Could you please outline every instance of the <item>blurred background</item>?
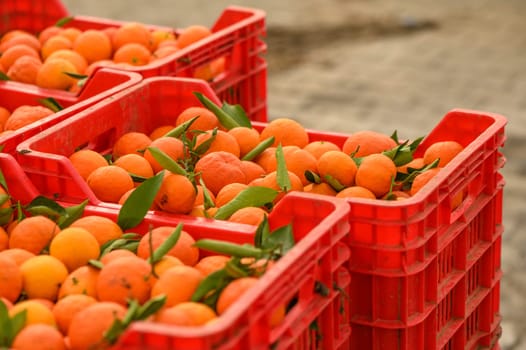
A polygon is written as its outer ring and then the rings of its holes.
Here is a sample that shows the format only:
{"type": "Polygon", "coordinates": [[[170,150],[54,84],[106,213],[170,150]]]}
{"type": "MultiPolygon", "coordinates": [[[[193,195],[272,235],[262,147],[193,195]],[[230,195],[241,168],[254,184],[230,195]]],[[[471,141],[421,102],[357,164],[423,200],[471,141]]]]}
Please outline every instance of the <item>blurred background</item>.
{"type": "Polygon", "coordinates": [[[526,224],[526,49],[526,0],[403,0],[277,0],[257,1],[151,0],[147,1],[131,0],[62,0],[71,13],[181,28],[193,24],[212,26],[225,7],[233,5],[257,8],[266,11],[268,54],[268,99],[269,119],[284,116],[294,118],[310,129],[347,132],[369,129],[391,134],[396,128],[403,139],[423,136],[435,126],[446,112],[454,108],[476,109],[501,114],[508,118],[506,145],[503,150],[507,160],[503,173],[506,181],[504,204],[504,231],[502,253],[501,311],[503,318],[502,350],[526,349],[526,236],[523,231],[526,224]]]}

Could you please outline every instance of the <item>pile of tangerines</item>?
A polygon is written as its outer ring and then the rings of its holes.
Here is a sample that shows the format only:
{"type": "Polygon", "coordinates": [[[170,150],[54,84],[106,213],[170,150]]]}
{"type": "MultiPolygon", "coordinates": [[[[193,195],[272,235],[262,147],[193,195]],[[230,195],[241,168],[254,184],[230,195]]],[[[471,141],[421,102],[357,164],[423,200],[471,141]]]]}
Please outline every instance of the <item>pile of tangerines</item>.
{"type": "MultiPolygon", "coordinates": [[[[127,233],[114,221],[106,217],[91,215],[62,220],[55,209],[43,208],[40,204],[24,209],[35,215],[15,217],[13,208],[19,208],[5,192],[0,194],[1,213],[0,243],[0,323],[10,325],[5,340],[12,349],[37,349],[37,344],[57,349],[88,349],[109,347],[132,320],[143,320],[181,326],[201,326],[216,320],[247,290],[252,287],[273,261],[260,252],[275,252],[275,247],[252,248],[228,246],[226,250],[216,249],[217,255],[201,256],[199,248],[208,249],[180,227],[161,226],[136,234],[127,233]],[[210,288],[208,277],[225,282],[221,287],[210,288]],[[243,254],[223,254],[240,248],[243,254]]],[[[401,142],[395,134],[390,136],[371,131],[361,131],[349,135],[341,146],[329,141],[310,141],[308,132],[300,123],[288,118],[275,119],[259,128],[253,127],[246,116],[234,118],[204,103],[186,109],[174,117],[172,124],[159,126],[147,132],[129,131],[116,138],[110,153],[100,153],[90,149],[79,149],[68,157],[72,164],[100,200],[128,205],[141,186],[153,179],[161,180],[148,208],[176,214],[225,219],[237,223],[265,226],[268,214],[279,200],[289,191],[302,191],[344,198],[364,198],[371,201],[404,200],[415,194],[464,148],[455,141],[439,141],[429,146],[420,159],[412,155],[422,139],[401,142]],[[264,201],[247,196],[254,189],[264,189],[273,195],[264,201]],[[235,209],[225,216],[222,209],[233,204],[235,209]]],[[[286,310],[284,305],[273,312],[270,323],[276,325],[283,320],[286,310]]],[[[461,192],[452,207],[462,200],[461,192]]]]}
{"type": "MultiPolygon", "coordinates": [[[[403,200],[415,194],[464,148],[456,141],[441,141],[429,146],[422,158],[414,158],[413,154],[420,140],[409,143],[374,131],[361,131],[349,135],[342,147],[328,141],[309,141],[309,134],[301,124],[289,118],[274,119],[259,130],[249,125],[227,128],[222,125],[214,112],[202,106],[194,106],[186,109],[173,119],[173,124],[160,126],[148,132],[132,131],[123,134],[115,140],[111,154],[102,154],[90,149],[79,150],[69,156],[70,161],[98,198],[102,201],[122,204],[141,182],[164,170],[163,180],[151,209],[172,213],[213,218],[222,207],[233,201],[243,192],[254,187],[263,187],[275,190],[278,194],[270,204],[275,204],[287,191],[302,191],[328,195],[342,198],[353,197],[368,198],[372,200],[403,200]],[[280,158],[285,168],[288,184],[284,187],[279,176],[280,158]],[[169,171],[164,168],[171,163],[169,171]]],[[[226,220],[258,226],[273,205],[258,205],[240,208],[226,220]]]]}
{"type": "MultiPolygon", "coordinates": [[[[80,89],[79,79],[89,76],[96,67],[103,66],[126,68],[145,65],[170,55],[177,51],[211,35],[210,29],[201,25],[192,25],[178,32],[160,29],[150,29],[143,24],[135,22],[127,22],[118,27],[108,27],[104,29],[93,29],[81,30],[73,26],[49,26],[36,35],[23,30],[15,29],[8,31],[0,37],[0,71],[5,79],[36,85],[43,88],[66,90],[76,92],[80,89]]],[[[219,58],[196,69],[194,77],[209,80],[224,70],[224,58],[219,58]]]]}
{"type": "MultiPolygon", "coordinates": [[[[260,249],[243,246],[242,252],[235,257],[222,254],[203,255],[199,248],[208,247],[202,240],[197,241],[179,225],[175,227],[161,226],[150,228],[147,232],[127,233],[113,220],[104,216],[76,214],[56,216],[56,204],[46,208],[41,202],[24,207],[24,215],[15,216],[12,209],[19,206],[3,189],[0,194],[2,205],[2,224],[0,228],[0,322],[2,328],[0,347],[18,350],[59,349],[104,349],[112,345],[131,322],[142,320],[171,325],[186,326],[201,326],[217,320],[241,295],[254,286],[273,261],[262,256],[260,249]],[[222,285],[207,280],[212,274],[222,278],[222,285]],[[257,255],[243,257],[247,250],[257,255]]],[[[284,307],[274,311],[271,326],[280,323],[286,313],[284,307]]],[[[208,240],[209,251],[221,251],[222,242],[208,240]]],[[[227,247],[232,251],[240,248],[232,244],[227,247]]]]}

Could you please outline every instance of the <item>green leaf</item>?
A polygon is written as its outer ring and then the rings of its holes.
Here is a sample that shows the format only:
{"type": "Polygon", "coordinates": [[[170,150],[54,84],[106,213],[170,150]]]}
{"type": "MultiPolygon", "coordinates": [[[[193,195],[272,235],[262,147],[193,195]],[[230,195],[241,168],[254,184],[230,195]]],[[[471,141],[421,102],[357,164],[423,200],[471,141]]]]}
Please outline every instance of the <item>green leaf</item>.
{"type": "Polygon", "coordinates": [[[7,194],[3,193],[1,194],[0,195],[0,206],[4,205],[10,198],[11,197],[7,194]]]}
{"type": "Polygon", "coordinates": [[[213,102],[201,93],[195,91],[194,94],[199,100],[203,105],[205,107],[214,113],[218,119],[221,125],[223,125],[227,130],[231,129],[235,127],[241,126],[235,119],[224,111],[213,102]]]}
{"type": "Polygon", "coordinates": [[[421,143],[423,141],[424,137],[420,137],[411,142],[409,146],[410,150],[414,152],[418,147],[421,143]]]}
{"type": "Polygon", "coordinates": [[[67,16],[69,17],[64,17],[58,20],[55,24],[56,27],[62,27],[64,26],[73,20],[74,20],[74,17],[72,16],[67,16]]]}
{"type": "Polygon", "coordinates": [[[185,176],[187,176],[187,172],[175,161],[164,152],[156,147],[148,147],[147,149],[149,150],[154,158],[164,169],[168,170],[173,173],[185,176]]]}
{"type": "Polygon", "coordinates": [[[263,255],[263,251],[261,249],[254,247],[250,245],[243,245],[220,240],[208,239],[200,239],[194,243],[194,246],[209,251],[230,256],[243,257],[252,257],[259,258],[263,255]]]}
{"type": "Polygon", "coordinates": [[[142,237],[142,235],[138,233],[126,232],[128,233],[124,233],[121,237],[127,240],[140,240],[142,237]]]}
{"type": "Polygon", "coordinates": [[[65,208],[63,207],[55,201],[44,196],[40,195],[36,197],[31,201],[31,202],[26,205],[25,209],[27,210],[31,210],[31,208],[36,207],[45,206],[43,207],[48,207],[54,211],[62,214],[66,214],[65,208]]]}
{"type": "Polygon", "coordinates": [[[12,317],[10,317],[6,306],[3,301],[0,300],[0,349],[9,349],[11,346],[14,339],[19,332],[24,326],[26,322],[27,310],[23,310],[19,312],[12,317]]]}
{"type": "Polygon", "coordinates": [[[215,139],[217,134],[218,129],[214,128],[209,138],[208,138],[193,150],[194,153],[199,155],[203,155],[210,147],[212,143],[215,139]]]}
{"type": "Polygon", "coordinates": [[[148,178],[137,175],[132,173],[128,173],[132,179],[134,181],[132,182],[142,183],[148,179],[148,178]]]}
{"type": "Polygon", "coordinates": [[[59,218],[64,214],[60,212],[58,212],[51,208],[47,206],[41,205],[37,205],[33,206],[27,210],[33,216],[45,216],[54,221],[58,221],[59,218]]]}
{"type": "Polygon", "coordinates": [[[65,74],[74,79],[79,80],[83,80],[89,77],[86,75],[80,74],[69,72],[62,72],[65,74]]]}
{"type": "Polygon", "coordinates": [[[137,315],[140,308],[140,305],[136,299],[132,299],[128,304],[128,308],[127,312],[122,320],[121,319],[122,323],[126,328],[133,320],[135,320],[137,315]]]}
{"type": "Polygon", "coordinates": [[[228,203],[219,208],[214,217],[215,219],[224,220],[228,219],[233,213],[242,208],[249,207],[260,207],[265,205],[265,204],[273,202],[279,192],[269,188],[260,186],[250,186],[242,191],[228,203]]]}
{"type": "Polygon", "coordinates": [[[336,191],[338,192],[344,189],[345,188],[337,179],[332,176],[328,174],[327,173],[324,177],[325,181],[336,191]]]}
{"type": "Polygon", "coordinates": [[[187,131],[188,129],[199,116],[196,116],[174,128],[164,135],[166,137],[173,137],[177,138],[187,131]]]}
{"type": "Polygon", "coordinates": [[[112,163],[112,159],[113,157],[111,153],[107,153],[109,154],[104,154],[103,157],[108,163],[109,164],[111,165],[112,163]]]}
{"type": "Polygon", "coordinates": [[[239,262],[235,262],[239,260],[237,259],[230,259],[225,265],[225,269],[228,275],[236,279],[249,276],[249,271],[248,271],[240,266],[238,266],[239,262]]]}
{"type": "Polygon", "coordinates": [[[392,159],[396,166],[400,166],[408,163],[413,160],[413,154],[416,149],[423,139],[423,136],[415,140],[408,145],[408,141],[402,142],[404,143],[399,144],[391,149],[381,153],[392,159]]]}
{"type": "Polygon", "coordinates": [[[158,312],[164,305],[167,299],[166,295],[159,295],[157,296],[152,298],[139,308],[138,312],[137,312],[135,320],[144,320],[158,312]]]}
{"type": "Polygon", "coordinates": [[[265,216],[263,220],[258,226],[255,235],[254,239],[254,243],[255,247],[260,248],[262,248],[264,240],[266,240],[270,233],[270,227],[269,225],[267,216],[265,216]]]}
{"type": "Polygon", "coordinates": [[[2,300],[0,300],[0,330],[2,330],[0,333],[0,349],[7,348],[9,348],[11,344],[10,343],[9,338],[10,334],[8,334],[10,330],[10,319],[8,313],[7,307],[6,306],[2,300]]]}
{"type": "MultiPolygon", "coordinates": [[[[103,336],[106,341],[110,344],[114,344],[118,339],[120,335],[124,332],[128,325],[124,324],[124,323],[121,319],[115,318],[111,326],[108,330],[104,332],[103,336]]],[[[130,311],[129,309],[126,315],[128,315],[130,311]]]]}
{"type": "Polygon", "coordinates": [[[317,184],[321,183],[321,179],[319,175],[316,173],[309,170],[306,170],[304,174],[307,180],[311,183],[317,184]]]}
{"type": "Polygon", "coordinates": [[[412,161],[413,159],[413,152],[408,149],[410,148],[405,148],[398,152],[393,160],[393,162],[397,167],[408,163],[412,161]]]}
{"type": "Polygon", "coordinates": [[[272,146],[275,140],[274,136],[272,136],[262,141],[255,147],[242,157],[242,161],[243,160],[249,161],[252,160],[258,156],[266,149],[272,146]]]}
{"type": "Polygon", "coordinates": [[[277,229],[271,232],[264,240],[262,244],[263,247],[269,249],[279,249],[281,257],[284,255],[294,246],[295,242],[291,223],[277,229]]]}
{"type": "Polygon", "coordinates": [[[64,109],[64,107],[60,105],[60,103],[53,98],[49,97],[47,98],[43,98],[38,100],[38,101],[41,105],[50,109],[55,112],[58,112],[64,109]]]}
{"type": "Polygon", "coordinates": [[[0,322],[4,320],[7,316],[8,318],[8,312],[7,307],[3,301],[3,300],[0,299],[0,322]]]}
{"type": "Polygon", "coordinates": [[[134,241],[129,241],[124,245],[119,248],[122,249],[128,250],[136,254],[140,241],[138,240],[134,241]]]}
{"type": "Polygon", "coordinates": [[[22,207],[22,205],[20,201],[18,201],[16,205],[17,215],[17,221],[19,222],[25,218],[26,217],[22,207]]]}
{"type": "Polygon", "coordinates": [[[202,178],[200,178],[200,184],[202,188],[203,192],[204,202],[204,207],[205,211],[207,209],[215,206],[215,204],[210,195],[210,193],[205,184],[202,178]]]}
{"type": "Polygon", "coordinates": [[[403,142],[405,143],[399,144],[388,150],[382,152],[382,154],[383,154],[392,159],[393,159],[396,157],[397,153],[401,151],[407,144],[407,141],[403,142]]]}
{"type": "Polygon", "coordinates": [[[141,222],[151,206],[155,198],[163,180],[164,175],[164,171],[161,171],[138,186],[137,186],[124,203],[121,208],[118,215],[117,224],[124,230],[137,226],[141,222]]]}
{"type": "Polygon", "coordinates": [[[6,192],[10,192],[8,190],[8,186],[5,178],[3,173],[0,168],[0,184],[6,192]]]}
{"type": "Polygon", "coordinates": [[[419,169],[409,168],[407,169],[408,173],[407,174],[401,173],[397,173],[395,180],[400,182],[400,184],[403,190],[407,190],[410,188],[415,177],[421,173],[426,171],[427,170],[437,167],[440,159],[436,159],[435,161],[427,165],[426,165],[419,169]]]}
{"type": "Polygon", "coordinates": [[[212,273],[202,280],[198,287],[192,296],[191,300],[197,302],[201,302],[215,310],[217,301],[221,292],[230,282],[234,280],[231,276],[230,277],[225,269],[221,269],[212,273]]]}
{"type": "Polygon", "coordinates": [[[82,88],[88,80],[89,78],[89,76],[86,77],[79,80],[77,80],[77,86],[81,87],[82,88]]]}
{"type": "Polygon", "coordinates": [[[161,260],[177,243],[180,237],[182,230],[183,226],[180,222],[173,232],[167,238],[153,253],[148,259],[150,264],[154,264],[161,260]]]}
{"type": "Polygon", "coordinates": [[[86,200],[79,204],[74,206],[66,207],[65,209],[66,215],[61,216],[57,221],[57,225],[62,229],[68,227],[75,221],[79,218],[81,217],[88,202],[88,198],[86,200]]]}
{"type": "Polygon", "coordinates": [[[282,191],[287,192],[292,189],[292,187],[289,176],[281,144],[279,144],[275,151],[276,156],[277,166],[277,182],[282,191]]]}
{"type": "Polygon", "coordinates": [[[118,239],[113,239],[106,242],[101,246],[101,251],[99,257],[99,259],[111,251],[118,249],[125,244],[126,244],[127,240],[122,238],[116,238],[118,239]]]}
{"type": "Polygon", "coordinates": [[[138,246],[141,236],[135,233],[131,234],[125,234],[118,238],[110,240],[104,243],[101,247],[101,252],[99,256],[99,260],[103,256],[112,251],[118,249],[124,249],[129,250],[134,252],[138,246]]]}
{"type": "Polygon", "coordinates": [[[221,108],[224,112],[233,118],[239,125],[240,126],[245,127],[252,128],[252,125],[250,120],[242,106],[240,104],[232,105],[226,102],[223,102],[223,104],[221,108]]]}
{"type": "Polygon", "coordinates": [[[193,294],[191,300],[196,302],[199,301],[206,296],[212,291],[216,289],[216,287],[228,276],[224,268],[219,270],[215,271],[210,274],[204,279],[199,284],[193,294]]]}
{"type": "Polygon", "coordinates": [[[15,314],[11,319],[11,337],[10,342],[12,342],[16,336],[22,329],[25,326],[27,317],[27,310],[23,310],[15,314]]]}
{"type": "Polygon", "coordinates": [[[11,220],[14,209],[12,207],[8,207],[6,208],[0,208],[0,226],[8,225],[11,220]]]}
{"type": "Polygon", "coordinates": [[[0,81],[9,81],[11,80],[4,72],[0,72],[0,81]]]}
{"type": "Polygon", "coordinates": [[[67,215],[65,208],[60,205],[56,202],[46,197],[40,195],[31,201],[24,209],[32,215],[42,215],[48,217],[54,221],[58,221],[60,217],[67,215]]]}
{"type": "Polygon", "coordinates": [[[391,139],[395,141],[396,144],[399,144],[400,143],[399,140],[397,132],[397,130],[394,130],[394,131],[390,137],[391,139]]]}
{"type": "Polygon", "coordinates": [[[355,157],[351,156],[351,157],[355,163],[358,168],[361,164],[364,158],[365,157],[355,157]]]}
{"type": "Polygon", "coordinates": [[[101,269],[105,266],[104,265],[101,261],[93,259],[91,259],[88,261],[88,265],[92,265],[91,266],[96,268],[100,270],[101,269]]]}

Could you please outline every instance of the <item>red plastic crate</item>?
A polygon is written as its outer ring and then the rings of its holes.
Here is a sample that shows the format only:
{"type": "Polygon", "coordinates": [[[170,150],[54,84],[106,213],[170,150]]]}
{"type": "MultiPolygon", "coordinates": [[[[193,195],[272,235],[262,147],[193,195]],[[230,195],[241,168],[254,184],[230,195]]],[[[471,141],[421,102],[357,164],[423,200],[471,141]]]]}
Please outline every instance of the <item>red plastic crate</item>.
{"type": "MultiPolygon", "coordinates": [[[[318,198],[299,193],[291,193],[284,197],[269,216],[270,228],[276,228],[292,222],[296,245],[260,279],[258,286],[244,295],[216,322],[205,327],[190,329],[142,322],[134,323],[113,349],[269,349],[348,349],[350,332],[349,308],[346,299],[349,292],[350,276],[344,266],[349,259],[350,249],[342,243],[348,232],[347,218],[349,207],[345,201],[335,201],[323,196],[318,198]],[[293,299],[297,300],[280,325],[272,329],[268,324],[274,309],[293,299]],[[324,296],[314,291],[317,281],[330,288],[328,296],[324,296]]],[[[184,220],[166,216],[148,215],[138,227],[132,229],[133,232],[147,232],[150,226],[176,225],[182,221],[184,229],[197,239],[204,238],[222,239],[238,243],[248,243],[253,241],[256,227],[230,223],[212,224],[190,219],[184,220]]],[[[12,196],[23,203],[31,201],[38,193],[12,157],[0,153],[0,167],[12,196]]],[[[101,215],[117,220],[117,211],[106,208],[87,206],[84,215],[101,215]]]]}
{"type": "MultiPolygon", "coordinates": [[[[477,214],[473,217],[467,217],[458,235],[440,253],[441,257],[434,257],[428,266],[429,276],[435,274],[433,279],[422,280],[416,287],[438,289],[437,302],[425,301],[427,308],[421,319],[416,314],[411,322],[403,326],[388,320],[379,320],[369,323],[358,319],[355,305],[362,296],[360,290],[353,287],[357,284],[368,290],[364,281],[372,280],[379,284],[386,284],[394,281],[400,284],[405,280],[401,277],[381,278],[373,276],[351,272],[353,283],[351,290],[351,323],[353,331],[351,341],[351,349],[439,349],[443,350],[462,349],[477,349],[488,345],[492,338],[491,332],[500,326],[499,301],[499,291],[502,274],[500,262],[502,228],[501,224],[494,224],[495,219],[491,218],[492,214],[502,203],[502,189],[500,185],[498,191],[490,198],[481,199],[474,204],[477,214]],[[442,279],[437,278],[441,271],[447,271],[442,279]],[[475,244],[473,237],[476,230],[479,236],[475,244]],[[485,231],[479,228],[487,224],[485,231]]],[[[400,293],[397,300],[395,293],[381,297],[391,299],[379,305],[379,297],[373,296],[367,301],[377,303],[376,308],[392,309],[400,304],[400,293]]],[[[422,301],[425,293],[417,289],[410,298],[422,301]]]]}
{"type": "Polygon", "coordinates": [[[4,153],[14,154],[19,143],[33,136],[67,118],[89,107],[102,99],[112,95],[117,92],[140,82],[142,78],[138,73],[128,72],[112,69],[104,68],[96,71],[86,82],[84,87],[78,95],[73,95],[69,93],[61,91],[40,88],[35,86],[13,82],[6,81],[0,82],[0,106],[4,107],[11,111],[20,106],[25,105],[40,105],[39,100],[50,97],[55,99],[64,109],[39,121],[30,124],[9,134],[0,135],[0,144],[4,153]]]}
{"type": "MultiPolygon", "coordinates": [[[[451,322],[445,322],[449,307],[453,307],[457,328],[465,323],[478,298],[483,297],[500,279],[500,237],[502,233],[502,189],[504,182],[499,172],[505,161],[500,149],[504,144],[506,119],[499,115],[479,111],[453,110],[445,115],[439,123],[427,136],[415,154],[420,157],[431,143],[442,140],[454,140],[466,147],[460,154],[416,195],[408,200],[391,202],[347,199],[351,206],[349,219],[351,226],[349,240],[352,256],[349,266],[353,282],[351,290],[351,323],[353,330],[350,346],[354,349],[439,349],[452,339],[451,322]],[[464,193],[464,200],[458,208],[452,210],[450,202],[460,192],[464,193]],[[493,261],[484,253],[493,248],[493,261]]],[[[346,135],[312,132],[310,140],[330,140],[342,147],[346,135]]],[[[463,349],[469,345],[467,337],[465,344],[455,343],[454,349],[463,349]]]]}
{"type": "MultiPolygon", "coordinates": [[[[350,341],[355,349],[412,349],[421,345],[430,350],[447,343],[454,334],[448,317],[441,314],[449,299],[454,301],[457,328],[465,317],[474,294],[490,289],[488,278],[497,279],[500,273],[500,251],[496,252],[493,267],[484,254],[502,233],[502,181],[499,171],[505,162],[499,148],[504,144],[505,118],[495,114],[464,110],[453,110],[445,115],[438,125],[429,133],[417,151],[417,157],[432,143],[439,140],[455,140],[466,148],[415,196],[404,201],[374,201],[362,199],[347,199],[352,208],[349,216],[350,230],[348,242],[353,257],[348,264],[353,282],[350,295],[351,323],[354,330],[350,341]],[[465,198],[458,208],[451,210],[451,198],[462,191],[465,198]],[[491,274],[487,268],[494,268],[491,274]]],[[[118,136],[129,130],[150,131],[184,108],[198,102],[191,92],[198,91],[218,102],[208,87],[195,81],[157,79],[146,81],[103,102],[20,146],[20,162],[37,187],[48,195],[57,195],[67,201],[78,202],[87,197],[95,205],[112,206],[97,200],[66,158],[81,144],[100,151],[107,150],[118,136]],[[163,106],[159,103],[161,99],[171,103],[163,106]],[[89,133],[85,125],[93,126],[89,133]],[[76,140],[73,145],[67,140],[76,140]]],[[[310,140],[327,140],[342,146],[348,135],[310,130],[310,140]]],[[[261,130],[266,123],[253,123],[261,130]]]]}
{"type": "MultiPolygon", "coordinates": [[[[211,27],[212,35],[173,54],[143,66],[129,69],[139,73],[144,77],[168,76],[193,77],[196,70],[218,58],[225,57],[225,72],[214,78],[210,83],[213,89],[220,99],[229,103],[242,105],[252,120],[267,121],[267,62],[262,56],[266,51],[266,45],[262,38],[266,35],[265,12],[261,10],[236,6],[227,6],[211,27]]],[[[0,2],[0,35],[11,29],[23,29],[36,34],[46,27],[55,24],[60,18],[73,17],[64,27],[76,27],[81,30],[117,27],[126,22],[87,16],[72,16],[59,0],[8,0],[0,2]]],[[[181,29],[172,29],[148,24],[148,28],[162,28],[177,34],[181,29]]]]}

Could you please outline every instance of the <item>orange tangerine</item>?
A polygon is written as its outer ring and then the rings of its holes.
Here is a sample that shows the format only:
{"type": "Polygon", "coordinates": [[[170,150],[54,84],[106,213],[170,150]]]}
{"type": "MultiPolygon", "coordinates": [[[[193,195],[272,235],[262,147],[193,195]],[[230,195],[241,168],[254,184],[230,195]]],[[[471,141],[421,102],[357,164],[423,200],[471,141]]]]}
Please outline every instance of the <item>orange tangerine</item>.
{"type": "MultiPolygon", "coordinates": [[[[190,234],[183,230],[176,244],[167,254],[176,257],[186,265],[193,266],[199,261],[199,249],[194,246],[195,240],[190,234]]],[[[176,227],[166,226],[161,226],[153,229],[142,237],[137,248],[137,255],[144,259],[148,258],[150,254],[149,242],[151,238],[153,251],[160,246],[174,231],[176,227]]]]}
{"type": "Polygon", "coordinates": [[[85,58],[89,64],[90,64],[96,61],[110,59],[112,56],[113,51],[111,42],[107,35],[102,31],[93,29],[89,29],[79,34],[73,43],[73,50],[77,52],[85,58]]]}
{"type": "Polygon", "coordinates": [[[342,151],[347,154],[353,155],[353,157],[363,157],[371,154],[378,153],[388,150],[396,146],[396,142],[390,137],[381,133],[369,130],[363,130],[350,135],[346,140],[342,148],[342,151]]]}
{"type": "Polygon", "coordinates": [[[278,118],[269,122],[261,132],[260,137],[261,141],[273,136],[275,139],[273,146],[277,146],[280,144],[283,146],[294,145],[303,148],[309,143],[309,137],[306,130],[301,124],[294,120],[289,118],[278,118]]]}
{"type": "Polygon", "coordinates": [[[177,46],[182,49],[190,45],[211,35],[212,33],[208,27],[200,25],[192,25],[183,29],[179,35],[176,40],[177,42],[177,46]]]}
{"type": "Polygon", "coordinates": [[[393,161],[388,157],[380,153],[378,154],[372,154],[364,157],[356,172],[355,181],[356,185],[364,187],[368,189],[375,194],[376,197],[380,197],[387,193],[390,190],[392,183],[396,176],[397,170],[393,161]]]}
{"type": "Polygon", "coordinates": [[[117,203],[124,193],[133,188],[134,188],[133,180],[126,170],[114,165],[107,165],[96,169],[89,175],[86,181],[88,185],[95,195],[102,201],[117,203]]]}
{"type": "Polygon", "coordinates": [[[72,165],[79,173],[85,181],[91,173],[96,169],[108,165],[107,161],[100,153],[87,149],[79,150],[75,152],[68,157],[72,165]]]}

